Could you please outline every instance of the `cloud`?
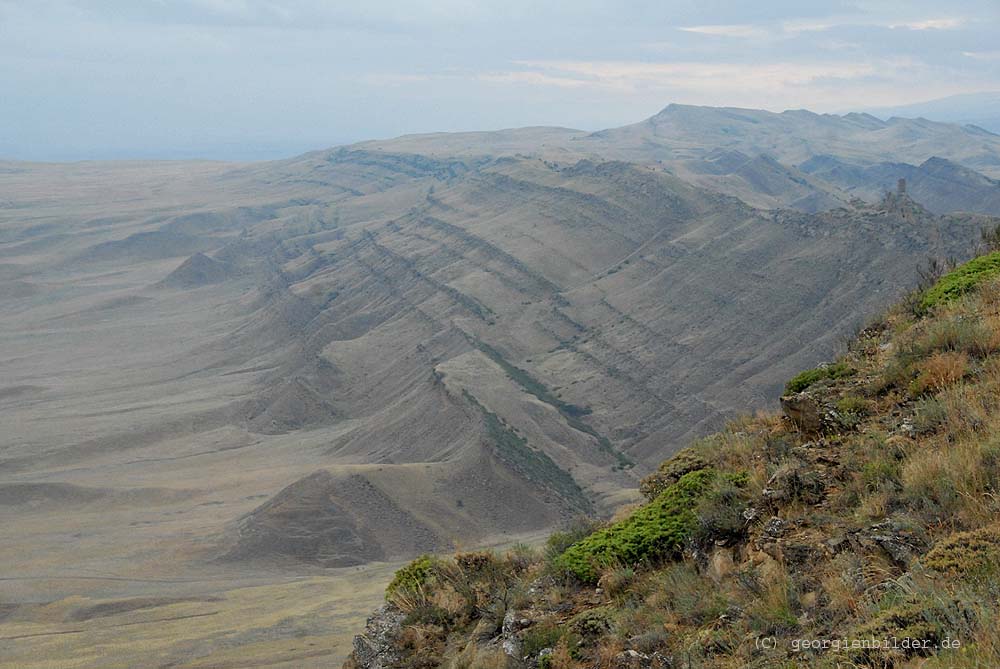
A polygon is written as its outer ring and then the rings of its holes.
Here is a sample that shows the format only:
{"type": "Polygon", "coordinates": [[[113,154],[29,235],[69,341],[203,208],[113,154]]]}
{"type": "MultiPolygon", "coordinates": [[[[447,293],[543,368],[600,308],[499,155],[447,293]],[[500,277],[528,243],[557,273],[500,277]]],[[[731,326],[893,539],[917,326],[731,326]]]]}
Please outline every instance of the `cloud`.
{"type": "Polygon", "coordinates": [[[847,16],[831,17],[825,20],[793,19],[761,23],[733,24],[718,24],[687,26],[678,28],[682,32],[708,36],[761,41],[772,41],[797,37],[805,33],[827,32],[840,29],[859,28],[877,28],[895,30],[927,31],[932,30],[956,30],[964,26],[968,22],[965,18],[953,17],[926,18],[900,22],[892,22],[872,16],[853,15],[847,16]]]}
{"type": "Polygon", "coordinates": [[[712,36],[739,38],[758,38],[770,36],[770,32],[764,27],[755,25],[744,24],[740,25],[712,25],[680,27],[679,30],[686,32],[712,36]]]}
{"type": "Polygon", "coordinates": [[[1000,50],[996,51],[966,51],[962,52],[963,56],[977,60],[988,61],[1000,60],[1000,50]]]}
{"type": "Polygon", "coordinates": [[[904,29],[917,31],[934,30],[953,30],[961,27],[966,23],[965,19],[954,17],[952,18],[934,18],[901,23],[894,23],[887,25],[891,29],[904,29]]]}
{"type": "Polygon", "coordinates": [[[815,63],[780,62],[763,64],[682,62],[661,63],[626,61],[518,61],[517,65],[528,68],[528,72],[508,73],[506,80],[519,83],[534,83],[544,85],[559,81],[561,86],[580,85],[621,91],[682,89],[690,91],[753,90],[763,91],[805,86],[820,81],[852,79],[872,76],[883,70],[872,63],[858,62],[815,63]],[[538,75],[533,77],[516,76],[525,74],[538,75]]]}

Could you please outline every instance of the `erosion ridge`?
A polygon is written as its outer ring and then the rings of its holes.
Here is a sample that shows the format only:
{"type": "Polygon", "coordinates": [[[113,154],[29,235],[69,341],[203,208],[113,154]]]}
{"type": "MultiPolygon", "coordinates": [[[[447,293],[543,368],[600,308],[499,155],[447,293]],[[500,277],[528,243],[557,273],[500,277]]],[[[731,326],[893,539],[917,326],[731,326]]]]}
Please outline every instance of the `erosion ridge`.
{"type": "Polygon", "coordinates": [[[621,509],[611,521],[584,520],[552,535],[542,549],[521,545],[505,551],[470,551],[447,557],[422,556],[397,572],[386,592],[386,604],[371,617],[344,669],[470,668],[625,669],[688,667],[985,667],[1000,663],[995,625],[1000,554],[998,433],[1000,426],[1000,247],[986,244],[984,254],[942,276],[929,274],[921,286],[861,330],[838,360],[801,372],[789,381],[781,398],[782,412],[740,417],[721,431],[688,445],[642,481],[643,502],[621,509]]]}

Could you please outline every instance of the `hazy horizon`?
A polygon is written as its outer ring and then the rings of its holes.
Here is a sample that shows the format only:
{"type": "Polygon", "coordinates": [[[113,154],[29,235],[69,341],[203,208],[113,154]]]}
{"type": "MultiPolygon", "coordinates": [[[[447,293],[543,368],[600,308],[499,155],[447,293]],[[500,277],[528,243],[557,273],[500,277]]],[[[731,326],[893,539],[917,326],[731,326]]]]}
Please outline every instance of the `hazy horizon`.
{"type": "Polygon", "coordinates": [[[409,3],[375,2],[363,8],[333,7],[311,0],[183,0],[146,3],[0,0],[0,69],[6,97],[0,112],[0,159],[51,160],[182,158],[245,160],[277,158],[344,143],[423,132],[485,130],[544,124],[594,130],[640,121],[672,103],[840,113],[879,107],[894,108],[951,96],[1000,90],[1000,53],[995,46],[1000,10],[993,1],[959,0],[944,8],[933,2],[782,1],[751,9],[722,1],[612,4],[598,1],[537,7],[523,2],[465,4],[444,0],[409,3]]]}

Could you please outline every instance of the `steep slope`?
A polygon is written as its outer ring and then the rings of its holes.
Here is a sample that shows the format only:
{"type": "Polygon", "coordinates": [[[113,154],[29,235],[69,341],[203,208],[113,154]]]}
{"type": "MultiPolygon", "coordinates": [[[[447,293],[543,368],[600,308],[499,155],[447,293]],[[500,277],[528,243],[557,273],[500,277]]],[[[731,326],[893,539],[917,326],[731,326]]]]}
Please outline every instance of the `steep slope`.
{"type": "MultiPolygon", "coordinates": [[[[180,429],[203,435],[232,431],[215,449],[257,444],[263,459],[272,440],[287,447],[305,439],[292,461],[265,476],[285,508],[312,508],[314,471],[366,481],[409,515],[388,526],[365,514],[366,497],[337,497],[337,517],[352,518],[359,553],[354,559],[399,555],[387,547],[409,522],[440,544],[455,537],[470,541],[541,530],[592,505],[606,510],[628,498],[638,475],[680,444],[717,426],[740,409],[764,406],[789,373],[822,359],[864,313],[872,313],[895,297],[893,286],[908,283],[926,256],[961,256],[987,218],[933,216],[911,201],[838,209],[820,214],[754,210],[738,200],[700,189],[658,169],[619,162],[580,161],[565,165],[535,158],[460,159],[353,149],[309,156],[275,166],[275,199],[214,216],[208,210],[140,223],[215,250],[211,259],[197,254],[177,267],[172,245],[148,255],[145,233],[111,229],[116,239],[95,242],[91,227],[81,234],[90,248],[115,250],[71,256],[70,272],[100,271],[114,257],[127,268],[150,267],[176,289],[122,297],[117,308],[100,312],[110,328],[116,318],[201,304],[207,316],[219,299],[228,305],[229,330],[187,345],[177,337],[159,366],[184,415],[164,417],[147,406],[140,437],[125,428],[109,434],[91,428],[86,442],[69,435],[5,455],[5,466],[22,471],[87,464],[94,457],[128,457],[139,447],[159,452],[180,429]],[[184,378],[219,385],[209,404],[190,401],[184,378]]],[[[258,191],[262,167],[226,173],[219,188],[258,191]]],[[[217,527],[219,548],[239,557],[269,552],[263,548],[234,549],[233,518],[217,527]]],[[[324,539],[303,543],[328,553],[324,539]]],[[[73,318],[94,318],[92,308],[73,318]]],[[[27,369],[19,383],[32,385],[27,369]]]]}
{"type": "Polygon", "coordinates": [[[761,155],[753,158],[737,151],[720,149],[709,154],[704,158],[677,161],[671,162],[670,169],[687,182],[738,197],[749,204],[762,208],[789,208],[813,213],[846,206],[851,199],[841,192],[842,184],[835,184],[796,168],[784,165],[769,156],[761,155]]]}
{"type": "MultiPolygon", "coordinates": [[[[406,482],[384,490],[399,505],[428,512],[439,504],[432,497],[413,499],[423,480],[485,478],[462,502],[478,504],[487,479],[500,475],[497,515],[524,519],[503,531],[530,531],[581,508],[578,496],[596,500],[604,509],[620,500],[634,462],[641,471],[676,445],[719,423],[739,407],[761,406],[794,369],[820,360],[862,311],[871,313],[895,295],[885,284],[910,281],[924,256],[959,254],[987,219],[935,217],[910,200],[810,216],[789,212],[763,214],[731,199],[694,188],[660,172],[621,163],[581,163],[561,168],[527,158],[494,162],[440,184],[401,217],[353,226],[284,262],[285,283],[265,311],[291,320],[287,330],[294,342],[257,404],[288,413],[285,419],[249,411],[249,429],[267,434],[302,428],[333,429],[328,453],[353,462],[378,462],[406,482]],[[529,517],[506,505],[538,497],[532,492],[513,494],[510,475],[526,490],[564,490],[546,501],[551,510],[529,517]],[[291,387],[278,379],[314,379],[291,387]],[[434,423],[419,421],[421,415],[436,415],[434,423]],[[494,460],[483,468],[480,452],[494,460]],[[280,399],[297,387],[293,400],[280,399]]],[[[463,521],[468,537],[487,536],[491,524],[469,516],[463,521]]],[[[278,331],[271,315],[261,324],[264,332],[278,331]]]]}
{"type": "Polygon", "coordinates": [[[483,551],[442,558],[423,557],[399,571],[387,590],[387,601],[357,638],[346,668],[469,667],[627,668],[816,666],[973,668],[1000,663],[995,621],[1000,613],[1000,527],[997,522],[1000,469],[996,441],[1000,428],[1000,319],[1000,251],[993,250],[914,292],[862,331],[839,361],[800,373],[789,381],[782,399],[783,413],[743,418],[665,461],[642,485],[645,503],[624,510],[612,522],[585,524],[551,536],[542,552],[522,546],[501,554],[483,551]]]}

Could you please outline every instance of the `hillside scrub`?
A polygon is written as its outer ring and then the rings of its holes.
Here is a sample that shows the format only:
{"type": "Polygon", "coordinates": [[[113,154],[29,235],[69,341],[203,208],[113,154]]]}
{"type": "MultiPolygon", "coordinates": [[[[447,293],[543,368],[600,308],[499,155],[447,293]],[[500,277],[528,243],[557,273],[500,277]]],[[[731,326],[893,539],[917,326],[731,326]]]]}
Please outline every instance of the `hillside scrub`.
{"type": "Polygon", "coordinates": [[[640,564],[648,560],[678,555],[697,527],[698,520],[692,508],[715,477],[716,473],[709,468],[687,473],[657,496],[654,500],[640,508],[623,521],[597,531],[569,547],[555,561],[556,567],[571,573],[583,582],[597,583],[600,567],[617,563],[640,564]]]}
{"type": "Polygon", "coordinates": [[[920,303],[926,310],[954,299],[968,292],[981,282],[1000,276],[1000,250],[975,258],[946,274],[924,294],[920,303]]]}
{"type": "Polygon", "coordinates": [[[789,394],[797,393],[802,391],[822,380],[829,379],[836,379],[848,377],[855,372],[848,365],[842,362],[819,367],[801,372],[791,379],[786,385],[785,392],[789,394]]]}
{"type": "MultiPolygon", "coordinates": [[[[404,602],[411,614],[400,635],[398,667],[451,666],[471,648],[511,669],[558,667],[562,669],[838,667],[981,668],[1000,666],[1000,530],[1000,281],[983,270],[972,284],[946,274],[926,293],[945,296],[922,314],[901,303],[859,334],[841,360],[797,376],[788,387],[829,419],[829,429],[807,434],[781,413],[742,417],[719,432],[688,445],[642,482],[645,502],[614,523],[581,523],[553,536],[545,550],[491,555],[489,568],[471,567],[460,557],[439,560],[419,602],[404,602]],[[907,640],[902,646],[857,648],[838,642],[873,638],[907,640]],[[823,647],[802,640],[839,640],[823,647]]],[[[992,255],[971,268],[992,267],[992,255]]]]}

